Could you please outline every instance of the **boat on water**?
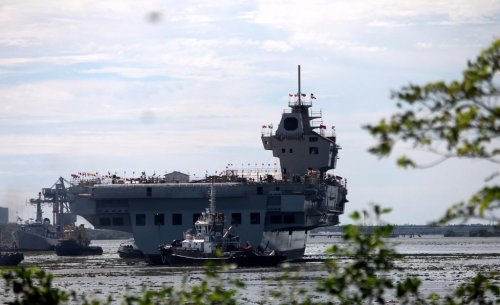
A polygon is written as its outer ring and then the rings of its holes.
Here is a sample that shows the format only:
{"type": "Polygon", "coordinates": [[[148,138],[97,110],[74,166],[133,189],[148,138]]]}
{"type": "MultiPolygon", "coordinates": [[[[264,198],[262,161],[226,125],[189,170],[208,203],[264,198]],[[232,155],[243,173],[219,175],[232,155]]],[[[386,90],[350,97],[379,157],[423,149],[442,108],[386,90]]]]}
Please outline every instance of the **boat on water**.
{"type": "Polygon", "coordinates": [[[117,251],[118,255],[119,254],[120,258],[131,259],[140,258],[144,258],[145,256],[143,252],[138,248],[133,239],[125,242],[121,243],[117,251]]]}
{"type": "Polygon", "coordinates": [[[23,222],[18,217],[18,228],[13,233],[13,247],[25,251],[53,251],[59,239],[63,234],[62,229],[66,225],[74,225],[77,216],[69,212],[69,207],[67,201],[67,192],[64,178],[59,178],[53,186],[49,188],[45,188],[38,194],[38,198],[29,200],[28,203],[36,205],[36,217],[34,221],[29,221],[23,222]],[[44,204],[51,205],[53,210],[53,219],[52,224],[49,218],[43,218],[42,205],[44,204]]]}
{"type": "Polygon", "coordinates": [[[0,266],[17,266],[20,262],[24,260],[24,254],[20,252],[16,251],[3,251],[1,252],[0,253],[0,266]]]}
{"type": "Polygon", "coordinates": [[[208,262],[223,263],[232,263],[242,266],[274,266],[286,260],[286,256],[277,254],[276,251],[255,251],[248,241],[244,248],[240,246],[240,237],[233,232],[233,225],[225,230],[225,218],[223,213],[217,212],[216,208],[215,189],[212,183],[210,190],[210,207],[205,210],[194,224],[195,231],[192,235],[191,230],[185,232],[183,240],[177,240],[169,244],[160,245],[159,249],[163,263],[170,265],[181,265],[185,266],[196,265],[203,265],[208,262]]]}
{"type": "Polygon", "coordinates": [[[75,256],[98,255],[102,255],[103,251],[102,247],[96,246],[90,246],[90,241],[87,236],[83,224],[77,227],[73,225],[66,227],[62,238],[58,240],[58,242],[55,247],[55,251],[58,256],[75,256]]]}
{"type": "Polygon", "coordinates": [[[267,251],[275,251],[291,259],[302,257],[305,250],[308,231],[318,227],[339,225],[339,215],[343,214],[347,193],[347,181],[335,172],[340,147],[337,143],[335,129],[328,130],[323,123],[322,112],[312,110],[312,103],[317,100],[315,94],[302,94],[299,65],[298,92],[289,95],[288,108],[283,112],[277,129],[271,124],[262,125],[260,136],[264,149],[271,151],[273,156],[279,160],[279,166],[272,162],[245,165],[228,163],[213,180],[209,175],[198,180],[177,171],[160,177],[155,174],[149,176],[144,172],[138,177],[134,173],[129,176],[108,172],[80,172],[72,174],[69,186],[65,190],[65,199],[72,213],[86,219],[97,229],[107,229],[131,232],[137,246],[152,263],[163,264],[157,245],[177,239],[197,220],[204,209],[209,195],[208,190],[213,181],[217,194],[218,211],[225,215],[225,228],[234,225],[237,229],[240,239],[267,251]]]}

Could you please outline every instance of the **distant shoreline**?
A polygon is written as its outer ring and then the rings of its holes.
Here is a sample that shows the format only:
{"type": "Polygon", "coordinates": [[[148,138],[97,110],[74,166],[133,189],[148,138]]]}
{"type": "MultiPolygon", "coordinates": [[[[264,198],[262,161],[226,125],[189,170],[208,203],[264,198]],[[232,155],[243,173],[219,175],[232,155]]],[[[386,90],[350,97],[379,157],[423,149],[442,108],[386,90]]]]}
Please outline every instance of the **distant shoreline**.
{"type": "MultiPolygon", "coordinates": [[[[392,234],[395,236],[407,236],[430,235],[442,235],[446,237],[481,237],[500,236],[500,226],[476,224],[472,224],[470,225],[448,225],[444,226],[426,225],[394,225],[392,234]]],[[[330,227],[317,228],[311,231],[309,236],[321,236],[321,232],[327,235],[330,233],[342,234],[344,226],[334,226],[330,227]]],[[[372,233],[377,226],[364,226],[365,233],[372,233]]]]}

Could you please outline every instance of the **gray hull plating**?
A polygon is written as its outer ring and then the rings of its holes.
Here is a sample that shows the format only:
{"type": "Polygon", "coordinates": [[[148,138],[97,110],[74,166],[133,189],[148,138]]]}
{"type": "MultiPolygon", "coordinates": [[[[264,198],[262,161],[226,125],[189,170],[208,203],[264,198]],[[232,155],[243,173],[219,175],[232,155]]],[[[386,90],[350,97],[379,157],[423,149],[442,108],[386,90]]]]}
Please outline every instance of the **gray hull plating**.
{"type": "Polygon", "coordinates": [[[54,250],[54,248],[57,243],[58,239],[56,238],[51,238],[43,235],[36,231],[32,231],[19,229],[14,233],[15,237],[16,246],[21,250],[36,251],[45,251],[54,250]]]}
{"type": "MultiPolygon", "coordinates": [[[[248,241],[261,248],[293,253],[297,256],[301,256],[305,248],[307,230],[320,226],[338,225],[338,216],[343,210],[343,199],[340,186],[326,183],[319,185],[277,182],[271,183],[235,183],[227,182],[214,184],[217,191],[217,208],[226,215],[226,226],[233,225],[242,241],[248,241]]],[[[73,198],[70,202],[71,211],[86,218],[97,228],[119,230],[132,232],[137,245],[146,255],[158,255],[158,245],[180,238],[184,232],[192,227],[200,212],[207,207],[209,183],[165,184],[133,184],[99,185],[70,188],[73,198]]]]}

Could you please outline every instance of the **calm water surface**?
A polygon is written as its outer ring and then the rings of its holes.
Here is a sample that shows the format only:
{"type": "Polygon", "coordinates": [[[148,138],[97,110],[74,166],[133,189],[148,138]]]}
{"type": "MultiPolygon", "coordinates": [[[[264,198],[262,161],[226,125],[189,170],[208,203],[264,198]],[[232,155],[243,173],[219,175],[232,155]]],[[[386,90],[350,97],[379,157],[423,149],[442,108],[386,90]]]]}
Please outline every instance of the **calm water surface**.
{"type": "MultiPolygon", "coordinates": [[[[151,266],[140,260],[127,260],[119,258],[117,250],[122,240],[112,241],[93,241],[92,244],[102,246],[105,253],[101,256],[73,257],[58,257],[52,252],[27,252],[21,265],[26,266],[35,265],[55,275],[54,285],[60,288],[69,289],[92,296],[104,298],[111,294],[117,298],[128,289],[133,293],[140,290],[142,284],[146,283],[152,289],[159,289],[165,285],[181,285],[184,279],[187,283],[196,283],[205,276],[202,268],[184,267],[151,266]]],[[[460,283],[481,271],[485,272],[492,271],[500,272],[500,238],[477,238],[425,236],[410,238],[393,238],[386,240],[405,256],[405,260],[397,263],[404,269],[403,273],[395,271],[387,275],[395,280],[403,274],[418,276],[423,280],[422,288],[425,293],[437,292],[442,294],[451,291],[460,283]]],[[[268,293],[270,289],[288,290],[291,294],[299,288],[313,289],[316,281],[326,276],[321,262],[291,263],[288,267],[238,269],[225,271],[220,276],[224,278],[237,278],[245,282],[246,287],[241,293],[241,299],[245,303],[254,303],[263,298],[269,298],[268,293]],[[286,272],[295,277],[292,286],[279,287],[272,278],[286,272]]],[[[306,250],[306,257],[312,258],[323,257],[326,249],[333,244],[345,244],[340,237],[316,237],[310,238],[306,250]]],[[[5,300],[11,297],[0,290],[0,298],[5,300]]]]}

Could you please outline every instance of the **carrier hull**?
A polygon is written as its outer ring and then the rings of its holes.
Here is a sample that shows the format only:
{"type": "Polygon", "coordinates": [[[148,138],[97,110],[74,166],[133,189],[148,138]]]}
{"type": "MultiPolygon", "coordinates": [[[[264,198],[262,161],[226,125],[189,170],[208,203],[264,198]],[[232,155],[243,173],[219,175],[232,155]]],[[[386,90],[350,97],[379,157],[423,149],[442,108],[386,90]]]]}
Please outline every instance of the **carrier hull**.
{"type": "MultiPolygon", "coordinates": [[[[304,254],[307,239],[307,231],[318,226],[329,226],[338,224],[338,215],[343,212],[343,206],[342,187],[334,184],[311,185],[302,183],[234,183],[216,183],[218,209],[226,215],[226,226],[234,225],[236,231],[243,242],[248,241],[264,250],[275,250],[281,253],[286,253],[290,259],[299,258],[304,254]]],[[[207,203],[209,183],[97,185],[85,188],[80,187],[70,188],[74,195],[70,203],[72,212],[85,218],[98,229],[110,229],[131,232],[138,248],[153,262],[158,262],[158,245],[170,242],[180,237],[186,230],[190,229],[207,203]]]]}

